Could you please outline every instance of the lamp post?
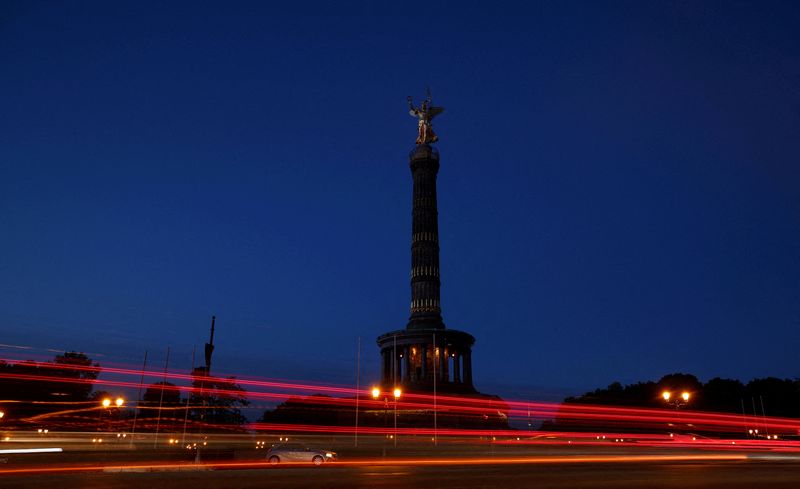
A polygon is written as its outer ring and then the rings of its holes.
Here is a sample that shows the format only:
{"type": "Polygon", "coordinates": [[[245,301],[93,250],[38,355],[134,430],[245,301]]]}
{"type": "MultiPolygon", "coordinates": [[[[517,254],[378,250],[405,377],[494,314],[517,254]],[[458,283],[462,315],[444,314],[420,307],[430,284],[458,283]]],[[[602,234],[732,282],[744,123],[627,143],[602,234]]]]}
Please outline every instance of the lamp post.
{"type": "MultiPolygon", "coordinates": [[[[394,447],[397,447],[397,403],[402,394],[402,389],[395,387],[392,392],[394,400],[394,431],[393,433],[394,447]]],[[[371,393],[374,400],[378,400],[383,394],[384,406],[384,426],[386,429],[386,420],[388,412],[388,393],[382,393],[379,387],[372,387],[371,393]]]]}
{"type": "MultiPolygon", "coordinates": [[[[377,401],[381,396],[381,392],[379,388],[377,387],[373,387],[371,391],[373,399],[377,401]]],[[[387,408],[386,404],[387,402],[386,398],[384,398],[384,428],[386,428],[386,424],[387,408]]]]}
{"type": "Polygon", "coordinates": [[[676,423],[678,421],[677,417],[679,417],[679,408],[687,404],[691,398],[691,394],[687,391],[682,391],[680,395],[673,396],[673,393],[666,390],[662,392],[662,398],[667,404],[675,407],[676,411],[676,423]]]}
{"type": "Polygon", "coordinates": [[[109,410],[113,404],[118,410],[124,406],[124,399],[121,397],[117,397],[113,402],[110,398],[102,398],[101,404],[104,409],[100,414],[101,424],[102,429],[102,419],[104,412],[107,416],[109,426],[106,427],[110,428],[111,419],[110,418],[111,415],[109,410]]]}
{"type": "MultiPolygon", "coordinates": [[[[373,387],[371,391],[372,397],[376,402],[381,396],[381,390],[377,387],[373,387]]],[[[386,399],[384,399],[384,414],[383,418],[384,422],[384,429],[386,429],[387,408],[386,403],[386,399]]],[[[386,434],[384,432],[383,439],[382,448],[383,456],[385,457],[386,434]]]]}
{"type": "Polygon", "coordinates": [[[683,391],[680,396],[673,396],[673,393],[669,391],[665,391],[661,393],[663,399],[667,404],[672,405],[677,409],[684,405],[688,404],[691,395],[688,391],[683,391]]]}
{"type": "MultiPolygon", "coordinates": [[[[114,402],[115,408],[116,406],[117,412],[116,410],[118,421],[122,420],[121,419],[121,409],[124,405],[125,400],[121,397],[117,397],[114,402]]],[[[121,425],[119,422],[116,424],[121,425]]],[[[119,438],[119,433],[117,435],[119,438]]]]}
{"type": "Polygon", "coordinates": [[[107,398],[103,398],[101,401],[101,405],[102,409],[99,414],[99,422],[97,430],[102,432],[103,424],[103,417],[105,413],[106,415],[111,404],[111,399],[107,398]]]}
{"type": "Polygon", "coordinates": [[[401,396],[402,392],[400,388],[396,388],[393,390],[394,402],[394,447],[397,448],[397,406],[398,400],[401,396]]]}

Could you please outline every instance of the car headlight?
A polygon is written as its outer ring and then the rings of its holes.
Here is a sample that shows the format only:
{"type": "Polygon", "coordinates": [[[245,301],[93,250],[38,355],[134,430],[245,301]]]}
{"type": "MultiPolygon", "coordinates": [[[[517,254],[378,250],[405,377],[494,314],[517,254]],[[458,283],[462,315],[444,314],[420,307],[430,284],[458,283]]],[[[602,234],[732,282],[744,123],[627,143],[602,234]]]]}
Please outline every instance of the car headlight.
{"type": "Polygon", "coordinates": [[[328,458],[332,458],[333,456],[333,454],[329,452],[328,452],[324,455],[328,458]]]}

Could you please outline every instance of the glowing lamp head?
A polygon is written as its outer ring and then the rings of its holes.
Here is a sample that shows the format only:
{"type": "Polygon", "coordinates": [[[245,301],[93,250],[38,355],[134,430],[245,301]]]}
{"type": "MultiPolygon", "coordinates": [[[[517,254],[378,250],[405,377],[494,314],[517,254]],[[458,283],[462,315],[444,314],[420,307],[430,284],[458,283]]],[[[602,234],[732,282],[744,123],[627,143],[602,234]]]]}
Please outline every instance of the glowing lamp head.
{"type": "Polygon", "coordinates": [[[685,391],[681,394],[681,396],[684,402],[688,402],[690,398],[690,393],[685,391]]]}
{"type": "Polygon", "coordinates": [[[379,397],[380,397],[380,389],[377,387],[373,387],[371,391],[372,396],[375,400],[376,399],[379,397]]]}
{"type": "Polygon", "coordinates": [[[393,392],[394,398],[396,399],[400,398],[402,393],[401,389],[397,388],[395,388],[393,392]]]}
{"type": "Polygon", "coordinates": [[[111,402],[112,401],[108,398],[106,398],[102,400],[102,406],[106,408],[107,408],[110,406],[111,402]]]}
{"type": "Polygon", "coordinates": [[[671,393],[668,391],[664,391],[662,394],[662,396],[665,401],[669,401],[671,397],[671,393]]]}
{"type": "Polygon", "coordinates": [[[120,397],[115,400],[115,405],[118,407],[122,407],[124,403],[124,399],[120,397]]]}

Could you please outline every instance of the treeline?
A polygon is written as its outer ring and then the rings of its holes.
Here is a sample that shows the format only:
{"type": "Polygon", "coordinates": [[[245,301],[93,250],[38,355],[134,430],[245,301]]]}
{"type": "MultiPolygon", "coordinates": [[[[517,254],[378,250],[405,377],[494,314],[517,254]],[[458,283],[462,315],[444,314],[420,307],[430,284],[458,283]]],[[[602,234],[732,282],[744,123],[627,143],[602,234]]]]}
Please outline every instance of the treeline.
{"type": "MultiPolygon", "coordinates": [[[[335,398],[320,393],[307,396],[292,396],[272,409],[265,411],[258,422],[266,424],[279,425],[354,426],[356,422],[356,404],[354,398],[335,398]]],[[[398,405],[386,398],[376,401],[371,398],[361,398],[358,410],[358,426],[389,429],[395,425],[402,428],[432,428],[434,421],[434,405],[430,399],[413,401],[414,407],[410,409],[402,403],[398,405]]],[[[436,407],[436,422],[441,428],[497,430],[509,429],[508,420],[509,405],[498,396],[476,395],[470,397],[477,407],[469,412],[446,404],[436,407]]]]}
{"type": "Polygon", "coordinates": [[[202,424],[205,429],[236,429],[249,422],[241,410],[250,405],[246,390],[237,383],[234,377],[215,377],[207,375],[203,367],[194,369],[192,374],[191,387],[187,396],[181,396],[182,388],[172,383],[163,381],[152,384],[147,387],[139,404],[138,418],[147,426],[148,421],[158,417],[161,423],[180,425],[188,421],[195,425],[202,424]]]}
{"type": "Polygon", "coordinates": [[[617,381],[607,387],[586,393],[580,396],[566,398],[564,402],[568,404],[591,404],[657,408],[671,406],[663,397],[664,392],[670,392],[672,402],[685,391],[690,395],[689,400],[680,408],[698,411],[708,411],[732,413],[748,415],[787,417],[800,417],[800,379],[781,379],[773,377],[754,379],[746,383],[733,379],[714,378],[704,383],[691,374],[676,373],[667,375],[656,381],[640,382],[624,386],[617,381]]]}
{"type": "Polygon", "coordinates": [[[169,382],[157,382],[147,386],[141,400],[125,399],[124,393],[95,390],[102,367],[83,353],[71,351],[55,357],[51,362],[26,361],[10,362],[0,360],[0,412],[4,413],[0,422],[5,429],[47,427],[51,429],[99,430],[106,431],[111,430],[126,431],[132,427],[132,418],[137,418],[137,430],[148,430],[157,421],[161,429],[169,430],[173,425],[182,427],[188,424],[200,427],[207,431],[237,429],[248,422],[241,409],[249,405],[246,392],[233,377],[224,378],[209,376],[203,367],[193,370],[189,388],[181,387],[169,382]],[[114,401],[121,397],[120,407],[114,401]],[[107,405],[102,404],[104,399],[110,399],[107,405]]]}
{"type": "MultiPolygon", "coordinates": [[[[667,375],[656,381],[647,381],[626,385],[615,382],[606,387],[565,399],[552,419],[543,421],[541,429],[547,431],[638,433],[671,432],[690,433],[702,436],[747,436],[758,435],[758,427],[766,425],[766,417],[800,418],[800,379],[781,379],[773,377],[754,379],[746,383],[733,379],[714,378],[704,383],[691,374],[675,373],[667,375]],[[722,413],[730,416],[723,424],[700,422],[680,413],[691,411],[722,413]],[[614,410],[618,407],[632,408],[661,409],[661,413],[657,416],[629,411],[621,413],[614,410]],[[607,411],[594,406],[610,406],[607,411]],[[592,405],[583,409],[582,405],[592,405]]],[[[796,436],[796,433],[782,432],[783,436],[796,436]]]]}
{"type": "Polygon", "coordinates": [[[83,353],[73,352],[66,352],[62,355],[58,355],[50,362],[23,361],[12,363],[0,360],[0,408],[4,412],[3,425],[7,426],[57,410],[75,410],[87,405],[93,400],[93,383],[101,372],[100,366],[83,353]]]}

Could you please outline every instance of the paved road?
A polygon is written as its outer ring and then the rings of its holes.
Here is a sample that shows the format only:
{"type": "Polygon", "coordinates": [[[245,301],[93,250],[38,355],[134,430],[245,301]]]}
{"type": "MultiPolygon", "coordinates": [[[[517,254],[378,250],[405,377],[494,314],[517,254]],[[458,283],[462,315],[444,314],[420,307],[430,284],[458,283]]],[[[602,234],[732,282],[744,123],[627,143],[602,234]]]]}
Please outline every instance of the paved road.
{"type": "Polygon", "coordinates": [[[235,470],[173,471],[158,472],[76,473],[0,475],[0,488],[117,489],[127,488],[172,489],[222,488],[231,489],[282,488],[288,489],[313,488],[339,489],[430,488],[499,488],[506,489],[529,488],[678,488],[729,489],[746,488],[795,489],[800,487],[800,464],[796,461],[750,460],[737,461],[704,461],[612,463],[539,464],[489,464],[420,466],[412,464],[384,465],[335,465],[320,467],[288,467],[235,470]]]}
{"type": "MultiPolygon", "coordinates": [[[[152,450],[152,445],[134,448],[121,444],[101,448],[95,444],[73,442],[63,437],[47,439],[47,443],[65,445],[64,453],[7,455],[6,463],[0,463],[0,489],[141,489],[191,489],[214,488],[237,489],[273,488],[288,489],[352,489],[427,488],[456,489],[460,488],[541,489],[605,488],[638,489],[644,488],[705,489],[800,488],[800,454],[791,451],[726,449],[656,448],[627,444],[518,446],[456,441],[436,447],[410,442],[383,455],[384,440],[362,440],[357,451],[331,439],[326,440],[340,454],[340,462],[319,467],[299,466],[270,466],[265,462],[263,450],[222,447],[217,451],[205,449],[202,464],[195,464],[190,452],[181,449],[152,450]]],[[[17,445],[5,444],[6,448],[34,446],[22,439],[17,445]]]]}

